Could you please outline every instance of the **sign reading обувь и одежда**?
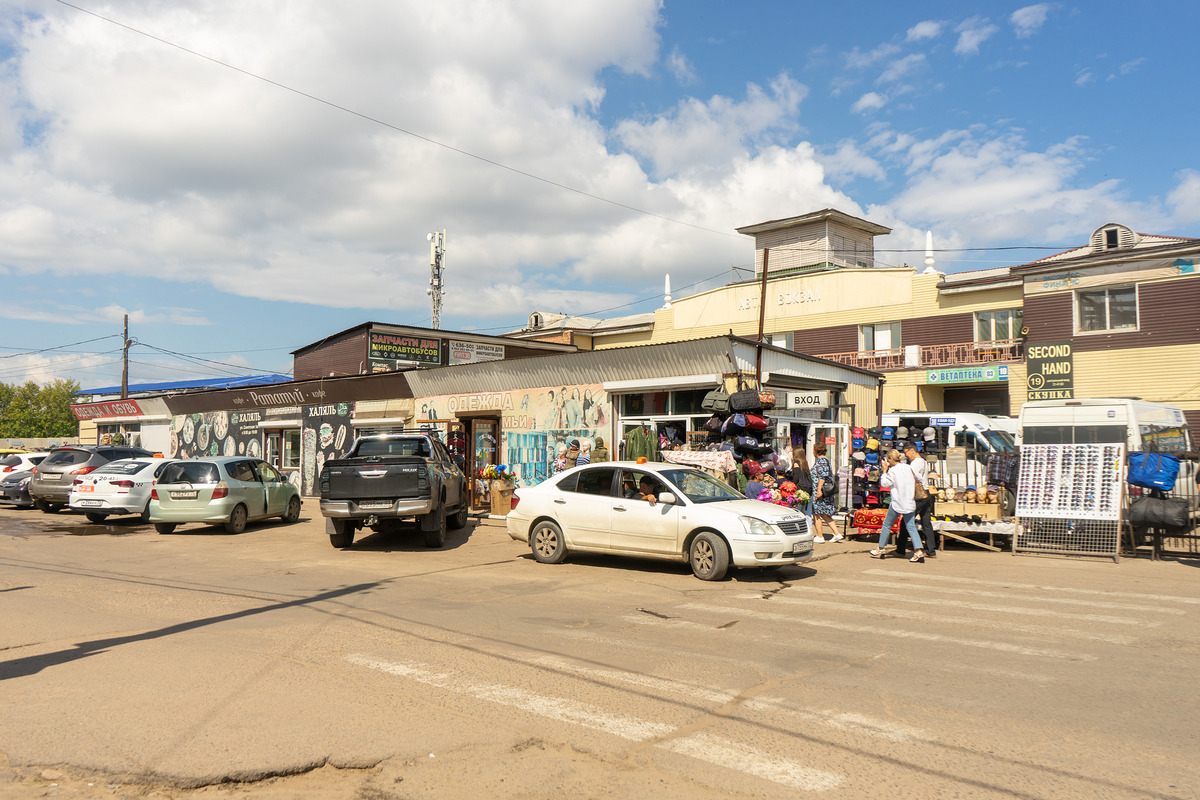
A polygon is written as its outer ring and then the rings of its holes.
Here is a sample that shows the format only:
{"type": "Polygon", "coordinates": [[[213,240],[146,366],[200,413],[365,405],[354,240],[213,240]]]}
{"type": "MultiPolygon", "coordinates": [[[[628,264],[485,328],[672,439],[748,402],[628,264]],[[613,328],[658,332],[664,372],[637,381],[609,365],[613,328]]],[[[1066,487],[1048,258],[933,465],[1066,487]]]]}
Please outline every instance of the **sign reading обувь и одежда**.
{"type": "Polygon", "coordinates": [[[1073,349],[1071,341],[1054,343],[1027,345],[1026,352],[1027,382],[1027,400],[1073,399],[1073,349]]]}

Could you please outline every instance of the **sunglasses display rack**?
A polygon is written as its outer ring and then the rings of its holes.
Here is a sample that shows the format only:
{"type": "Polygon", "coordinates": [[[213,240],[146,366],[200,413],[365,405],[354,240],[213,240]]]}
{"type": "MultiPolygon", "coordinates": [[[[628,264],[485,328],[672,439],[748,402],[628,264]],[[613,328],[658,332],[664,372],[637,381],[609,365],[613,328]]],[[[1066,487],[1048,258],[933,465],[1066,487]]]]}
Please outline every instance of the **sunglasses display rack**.
{"type": "Polygon", "coordinates": [[[1124,462],[1124,446],[1119,444],[1084,444],[1080,445],[1027,445],[1021,448],[1021,462],[1017,495],[1016,512],[1018,517],[1116,521],[1120,519],[1122,500],[1122,466],[1124,462]]]}

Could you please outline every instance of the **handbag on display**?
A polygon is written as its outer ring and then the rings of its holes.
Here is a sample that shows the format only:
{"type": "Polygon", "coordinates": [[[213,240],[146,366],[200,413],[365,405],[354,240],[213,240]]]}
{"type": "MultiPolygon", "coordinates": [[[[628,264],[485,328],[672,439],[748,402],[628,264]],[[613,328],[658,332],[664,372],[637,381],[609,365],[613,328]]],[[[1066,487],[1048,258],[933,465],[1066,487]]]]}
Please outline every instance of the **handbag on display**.
{"type": "Polygon", "coordinates": [[[776,405],[776,398],[774,392],[769,390],[763,390],[758,392],[761,408],[766,409],[774,409],[776,405]]]}
{"type": "Polygon", "coordinates": [[[716,389],[708,392],[703,399],[701,405],[701,409],[721,415],[729,414],[730,408],[729,401],[730,395],[723,389],[716,389]]]}
{"type": "Polygon", "coordinates": [[[769,421],[763,415],[748,412],[745,416],[746,421],[745,428],[754,431],[765,431],[769,426],[769,421]]]}
{"type": "Polygon", "coordinates": [[[1187,498],[1164,498],[1149,496],[1143,496],[1131,499],[1128,520],[1132,526],[1158,528],[1184,528],[1188,526],[1190,519],[1188,502],[1187,498]]]}
{"type": "Polygon", "coordinates": [[[723,424],[722,418],[718,415],[714,414],[711,418],[704,423],[704,426],[707,431],[717,433],[721,432],[723,424]]]}
{"type": "Polygon", "coordinates": [[[762,404],[759,398],[758,391],[753,389],[747,389],[732,393],[729,397],[729,405],[731,410],[735,412],[758,412],[762,410],[762,404]]]}
{"type": "Polygon", "coordinates": [[[1128,455],[1129,466],[1126,482],[1143,488],[1167,491],[1173,490],[1179,471],[1180,462],[1176,456],[1164,453],[1155,453],[1133,452],[1128,455]]]}
{"type": "Polygon", "coordinates": [[[722,425],[721,431],[728,435],[735,435],[742,432],[746,427],[746,419],[744,414],[734,414],[726,419],[722,425]]]}

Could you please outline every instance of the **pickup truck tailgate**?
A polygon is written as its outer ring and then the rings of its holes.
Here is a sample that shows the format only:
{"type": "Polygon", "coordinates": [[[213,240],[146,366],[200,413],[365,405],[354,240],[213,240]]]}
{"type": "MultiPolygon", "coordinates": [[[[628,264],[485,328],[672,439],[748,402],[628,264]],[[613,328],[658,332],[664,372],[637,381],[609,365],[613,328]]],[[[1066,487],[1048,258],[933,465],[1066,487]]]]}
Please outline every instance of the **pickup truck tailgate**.
{"type": "Polygon", "coordinates": [[[335,460],[325,464],[321,477],[322,499],[343,500],[414,498],[428,497],[430,489],[428,468],[423,459],[416,458],[393,457],[367,460],[357,459],[350,461],[335,460]]]}

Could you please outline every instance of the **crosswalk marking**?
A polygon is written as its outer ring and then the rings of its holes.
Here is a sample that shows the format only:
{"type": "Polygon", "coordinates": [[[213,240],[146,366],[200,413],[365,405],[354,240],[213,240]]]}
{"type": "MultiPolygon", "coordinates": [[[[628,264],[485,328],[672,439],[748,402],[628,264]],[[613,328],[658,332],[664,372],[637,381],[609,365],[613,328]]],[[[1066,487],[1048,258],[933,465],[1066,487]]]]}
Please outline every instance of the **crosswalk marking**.
{"type": "MultiPolygon", "coordinates": [[[[906,608],[899,610],[887,607],[866,609],[860,604],[832,601],[807,596],[801,597],[786,597],[776,594],[769,602],[773,604],[798,605],[832,609],[861,613],[865,610],[899,619],[950,624],[959,626],[978,625],[978,620],[966,617],[942,614],[931,614],[906,608]]],[[[1025,633],[1042,636],[1076,638],[1128,646],[1138,641],[1137,637],[1121,634],[1086,631],[1069,628],[1026,625],[1006,621],[1004,625],[1006,631],[1025,633]]],[[[739,595],[738,600],[763,601],[762,595],[739,595]]]]}
{"type": "Polygon", "coordinates": [[[904,589],[919,592],[937,592],[1000,599],[1024,600],[1030,602],[1069,605],[1080,605],[1092,608],[1107,608],[1128,611],[1143,611],[1179,615],[1187,614],[1188,610],[1155,606],[1136,605],[1120,602],[1107,602],[1091,599],[1076,599],[1047,597],[1040,595],[1019,594],[912,583],[907,581],[868,581],[843,578],[826,578],[822,583],[834,583],[904,589]]]}
{"type": "MultiPolygon", "coordinates": [[[[832,629],[855,633],[865,633],[896,638],[902,638],[949,644],[954,644],[1030,656],[1077,661],[1095,661],[1095,656],[1049,649],[1029,647],[1005,642],[949,636],[923,631],[907,630],[895,627],[881,627],[814,619],[810,617],[799,618],[794,616],[762,611],[746,612],[760,618],[785,621],[797,625],[832,629]]],[[[712,613],[730,614],[730,608],[697,603],[682,606],[690,609],[712,613]]]]}
{"type": "MultiPolygon", "coordinates": [[[[1142,627],[1158,627],[1162,622],[1149,622],[1135,618],[1092,614],[1083,614],[1036,608],[972,603],[956,600],[952,602],[955,608],[1036,617],[1047,617],[1055,619],[1094,622],[1142,627]]],[[[857,597],[876,600],[893,600],[912,605],[946,606],[945,600],[935,598],[917,597],[907,594],[880,592],[871,592],[813,587],[804,589],[806,593],[841,596],[857,597]]]]}
{"type": "MultiPolygon", "coordinates": [[[[1038,584],[1029,584],[1004,581],[927,574],[915,578],[915,580],[1003,587],[1014,589],[1023,589],[1041,592],[1055,592],[1112,598],[1122,597],[1138,600],[1152,600],[1195,605],[1200,605],[1200,598],[1183,597],[1167,595],[1122,592],[1054,586],[1038,584]]],[[[868,574],[884,575],[895,578],[914,577],[909,573],[877,568],[864,571],[868,574]]]]}
{"type": "Polygon", "coordinates": [[[669,724],[653,722],[626,715],[611,714],[575,701],[539,694],[517,687],[489,683],[483,684],[460,680],[447,673],[436,672],[422,666],[384,661],[361,654],[351,654],[344,657],[350,663],[517,709],[528,713],[601,731],[634,742],[653,742],[653,746],[728,769],[751,775],[802,791],[824,791],[835,788],[845,781],[842,775],[815,768],[704,732],[675,736],[679,729],[669,724]]]}

